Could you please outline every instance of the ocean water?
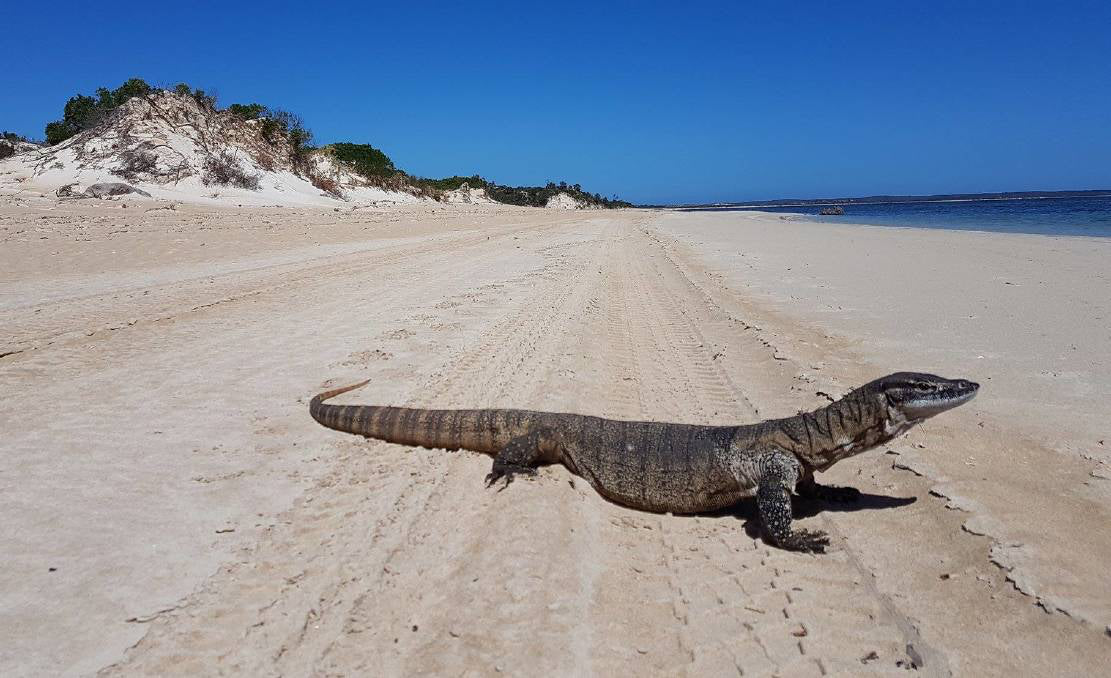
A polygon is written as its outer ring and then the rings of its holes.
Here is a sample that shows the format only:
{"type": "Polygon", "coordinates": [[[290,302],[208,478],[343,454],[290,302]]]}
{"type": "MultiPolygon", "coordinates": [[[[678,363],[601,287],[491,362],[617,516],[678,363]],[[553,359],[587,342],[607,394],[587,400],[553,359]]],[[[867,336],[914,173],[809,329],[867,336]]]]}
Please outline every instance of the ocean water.
{"type": "Polygon", "coordinates": [[[852,223],[890,226],[1078,236],[1111,237],[1111,197],[1085,197],[1081,198],[1051,198],[1023,199],[861,204],[841,205],[846,213],[841,216],[819,216],[820,205],[784,207],[735,207],[687,208],[692,210],[737,211],[748,210],[800,214],[808,219],[825,223],[852,223]]]}

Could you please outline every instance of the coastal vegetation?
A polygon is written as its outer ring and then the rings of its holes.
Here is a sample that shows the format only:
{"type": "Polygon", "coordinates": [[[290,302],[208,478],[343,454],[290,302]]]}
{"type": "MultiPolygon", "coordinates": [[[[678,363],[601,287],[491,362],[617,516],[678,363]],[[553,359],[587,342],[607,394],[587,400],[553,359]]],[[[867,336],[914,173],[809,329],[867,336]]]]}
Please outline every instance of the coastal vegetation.
{"type": "MultiPolygon", "coordinates": [[[[290,112],[258,103],[233,103],[219,110],[216,95],[180,82],[168,90],[192,98],[202,108],[212,112],[230,115],[255,124],[263,142],[288,155],[295,170],[310,180],[317,188],[334,195],[342,195],[336,180],[317,175],[310,160],[313,153],[325,153],[371,184],[389,190],[408,190],[429,197],[438,198],[446,191],[458,190],[465,185],[473,189],[484,189],[490,198],[501,203],[521,206],[544,207],[555,195],[566,194],[582,206],[611,208],[632,206],[629,202],[584,190],[579,184],[549,182],[544,186],[513,186],[499,184],[477,175],[428,178],[412,175],[398,167],[386,153],[370,144],[340,141],[317,148],[312,145],[313,135],[300,117],[290,112]]],[[[55,145],[98,125],[112,112],[134,97],[148,96],[162,90],[139,78],[131,78],[115,89],[97,88],[94,97],[78,93],[66,102],[61,119],[48,123],[44,129],[47,144],[55,145]]],[[[258,177],[242,171],[234,157],[225,153],[213,158],[205,168],[206,183],[230,184],[248,187],[257,184],[258,177]]],[[[151,158],[137,155],[124,159],[124,171],[138,176],[151,162],[151,158]]]]}
{"type": "Polygon", "coordinates": [[[15,154],[17,146],[21,143],[26,143],[30,141],[26,138],[13,132],[3,130],[0,134],[0,160],[9,157],[15,154]]]}
{"type": "Polygon", "coordinates": [[[399,171],[395,167],[393,161],[382,151],[369,144],[359,144],[342,142],[325,145],[324,150],[328,152],[338,160],[345,163],[355,172],[366,178],[395,176],[399,171]]]}
{"type": "Polygon", "coordinates": [[[479,175],[446,177],[438,179],[415,176],[397,168],[391,159],[382,151],[369,144],[358,144],[342,142],[327,145],[320,149],[347,165],[352,171],[375,184],[385,188],[391,187],[391,182],[404,181],[417,188],[424,194],[434,196],[441,192],[457,190],[465,186],[474,189],[484,189],[490,198],[501,203],[522,206],[545,207],[550,199],[561,193],[566,193],[582,205],[594,207],[631,207],[631,203],[621,200],[616,196],[609,198],[583,190],[579,184],[549,182],[543,187],[504,186],[488,180],[479,175]]]}
{"type": "Polygon", "coordinates": [[[245,170],[237,158],[227,151],[223,151],[218,154],[207,158],[204,164],[204,173],[202,177],[202,182],[207,185],[213,184],[227,186],[233,186],[250,190],[259,190],[261,175],[245,170]]]}
{"type": "Polygon", "coordinates": [[[461,188],[465,185],[471,188],[485,188],[489,183],[479,175],[473,175],[468,177],[460,176],[455,176],[438,179],[419,178],[418,181],[434,189],[442,191],[448,191],[457,190],[461,188]]]}
{"type": "Polygon", "coordinates": [[[108,114],[123,104],[132,97],[148,95],[156,90],[142,79],[131,78],[113,91],[103,87],[96,89],[96,97],[78,94],[70,98],[64,106],[62,119],[48,123],[44,131],[47,144],[54,145],[60,143],[85,130],[94,127],[108,114]]]}
{"type": "Polygon", "coordinates": [[[562,193],[570,196],[578,202],[587,206],[608,208],[631,207],[631,203],[621,200],[616,196],[609,198],[583,190],[579,184],[569,184],[562,181],[558,183],[549,182],[544,187],[520,187],[504,186],[487,182],[485,186],[488,195],[496,201],[513,205],[539,207],[545,206],[550,199],[562,193]]]}

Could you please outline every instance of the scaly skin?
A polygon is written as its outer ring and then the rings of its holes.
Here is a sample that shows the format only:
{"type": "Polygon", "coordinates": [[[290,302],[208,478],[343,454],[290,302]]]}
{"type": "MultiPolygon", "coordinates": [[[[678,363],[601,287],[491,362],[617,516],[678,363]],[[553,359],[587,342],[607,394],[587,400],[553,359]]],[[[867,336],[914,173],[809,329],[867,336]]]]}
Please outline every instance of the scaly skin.
{"type": "Polygon", "coordinates": [[[507,485],[516,474],[532,474],[539,465],[559,463],[587,480],[601,496],[629,507],[653,512],[696,513],[729,507],[743,497],[755,495],[766,540],[789,550],[823,552],[829,539],[820,532],[791,530],[791,493],[833,501],[852,501],[859,493],[851,488],[832,488],[815,484],[813,476],[843,459],[885,443],[929,417],[971,400],[979,388],[975,383],[916,373],[896,373],[867,384],[824,408],[790,417],[737,426],[706,426],[653,422],[612,420],[591,416],[508,409],[439,410],[378,406],[325,405],[327,399],[363,386],[366,382],[325,392],[311,399],[310,414],[328,428],[405,445],[482,452],[495,457],[487,485],[503,478],[507,485]]]}

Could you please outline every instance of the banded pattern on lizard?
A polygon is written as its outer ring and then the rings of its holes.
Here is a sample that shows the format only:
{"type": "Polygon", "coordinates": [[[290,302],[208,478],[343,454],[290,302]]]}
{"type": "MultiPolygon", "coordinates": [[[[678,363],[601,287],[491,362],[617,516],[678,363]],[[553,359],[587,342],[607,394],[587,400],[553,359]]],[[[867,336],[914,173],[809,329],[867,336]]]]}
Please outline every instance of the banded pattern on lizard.
{"type": "Polygon", "coordinates": [[[535,474],[537,465],[559,463],[588,481],[601,496],[632,508],[654,512],[695,513],[726,508],[746,496],[755,496],[765,539],[788,550],[823,552],[829,537],[818,531],[791,529],[791,493],[835,501],[851,501],[859,495],[857,489],[819,486],[813,476],[842,459],[873,448],[895,438],[926,419],[973,399],[980,385],[963,379],[952,380],[928,374],[900,372],[872,381],[823,408],[789,417],[736,426],[708,426],[642,421],[611,420],[593,416],[510,409],[445,410],[379,406],[325,404],[325,400],[365,385],[367,381],[318,394],[310,403],[311,416],[327,428],[406,445],[453,450],[465,449],[495,456],[487,486],[502,478],[507,486],[516,474],[535,474]]]}

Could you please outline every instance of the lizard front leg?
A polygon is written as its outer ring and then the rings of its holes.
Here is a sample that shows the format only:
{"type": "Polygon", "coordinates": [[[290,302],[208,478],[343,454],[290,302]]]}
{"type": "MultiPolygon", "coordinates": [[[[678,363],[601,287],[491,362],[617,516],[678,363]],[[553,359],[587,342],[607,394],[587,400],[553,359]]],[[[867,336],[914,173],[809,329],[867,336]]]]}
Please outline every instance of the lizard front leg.
{"type": "Polygon", "coordinates": [[[764,537],[773,544],[787,550],[804,552],[823,553],[830,542],[828,536],[821,531],[803,530],[792,530],[791,490],[796,484],[800,470],[797,460],[785,451],[772,451],[764,454],[760,460],[761,475],[758,481],[756,496],[764,537]]]}
{"type": "Polygon", "coordinates": [[[546,429],[538,429],[510,440],[494,459],[491,472],[486,476],[486,486],[490,487],[498,480],[504,478],[505,482],[503,489],[509,485],[515,475],[523,474],[528,475],[536,475],[538,462],[544,457],[544,450],[553,443],[551,432],[546,429]]]}

